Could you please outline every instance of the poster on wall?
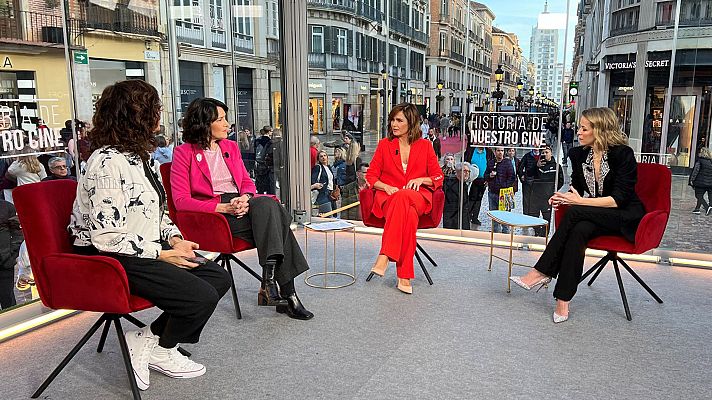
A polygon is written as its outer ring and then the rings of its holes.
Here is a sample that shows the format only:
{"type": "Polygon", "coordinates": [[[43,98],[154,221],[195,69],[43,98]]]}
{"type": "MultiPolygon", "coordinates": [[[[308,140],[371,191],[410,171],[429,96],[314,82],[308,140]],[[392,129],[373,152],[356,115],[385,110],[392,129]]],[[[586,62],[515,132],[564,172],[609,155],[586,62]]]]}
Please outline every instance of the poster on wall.
{"type": "Polygon", "coordinates": [[[350,104],[346,103],[344,106],[344,110],[345,116],[342,131],[351,133],[356,141],[360,144],[362,152],[365,148],[363,141],[363,106],[360,104],[350,104]]]}
{"type": "Polygon", "coordinates": [[[238,90],[237,102],[238,106],[238,129],[241,130],[248,129],[257,135],[260,133],[255,132],[253,119],[252,100],[252,90],[238,90]]]}

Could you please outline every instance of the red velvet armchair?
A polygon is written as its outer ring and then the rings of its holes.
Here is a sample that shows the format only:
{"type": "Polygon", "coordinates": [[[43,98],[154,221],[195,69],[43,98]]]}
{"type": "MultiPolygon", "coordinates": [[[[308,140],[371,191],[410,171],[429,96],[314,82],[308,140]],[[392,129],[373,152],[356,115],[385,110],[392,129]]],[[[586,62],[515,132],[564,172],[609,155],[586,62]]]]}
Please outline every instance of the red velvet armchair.
{"type": "Polygon", "coordinates": [[[224,216],[218,213],[209,213],[189,211],[177,211],[174,206],[170,180],[172,162],[162,164],[160,168],[163,184],[166,191],[169,215],[186,239],[198,243],[200,250],[221,253],[215,260],[228,271],[231,279],[231,290],[237,318],[242,318],[238,297],[231,267],[231,261],[235,262],[259,281],[262,282],[262,277],[233,254],[241,251],[250,250],[256,248],[250,243],[232,236],[228,223],[224,216]]]}
{"type": "MultiPolygon", "coordinates": [[[[359,192],[360,207],[363,222],[365,226],[370,227],[383,228],[385,224],[385,219],[377,217],[371,213],[376,190],[367,188],[359,192]]],[[[442,219],[445,200],[445,196],[443,190],[438,190],[433,193],[433,201],[431,213],[420,216],[418,225],[418,229],[426,229],[438,227],[442,219]]],[[[430,285],[434,284],[418,252],[419,251],[424,255],[433,266],[438,266],[430,255],[416,242],[416,249],[415,256],[430,285]]],[[[374,274],[370,273],[365,281],[370,281],[374,274]]]]}
{"type": "Polygon", "coordinates": [[[152,307],[151,303],[142,298],[131,295],[125,271],[117,260],[104,256],[85,256],[73,254],[68,227],[78,184],[71,180],[55,180],[45,182],[23,185],[13,190],[14,201],[23,230],[37,288],[43,305],[53,309],[67,309],[99,312],[104,313],[31,397],[38,398],[54,379],[104,323],[104,328],[96,351],[101,353],[110,327],[114,324],[134,399],[141,398],[134,376],[129,354],[120,320],[123,318],[140,327],[146,326],[128,314],[152,307]]]}
{"type": "MultiPolygon", "coordinates": [[[[617,253],[642,254],[659,246],[666,228],[671,208],[671,172],[666,166],[658,164],[639,163],[637,167],[638,178],[635,190],[645,208],[646,212],[640,223],[633,243],[620,236],[603,236],[595,238],[588,242],[588,248],[607,251],[606,255],[589,269],[581,278],[581,283],[593,272],[593,276],[587,284],[591,286],[608,262],[612,261],[625,311],[626,317],[629,321],[632,319],[618,264],[619,262],[632,277],[659,303],[663,303],[659,296],[638,276],[624,260],[619,257],[617,253]]],[[[565,213],[565,208],[561,208],[556,214],[555,222],[559,224],[565,213]]]]}

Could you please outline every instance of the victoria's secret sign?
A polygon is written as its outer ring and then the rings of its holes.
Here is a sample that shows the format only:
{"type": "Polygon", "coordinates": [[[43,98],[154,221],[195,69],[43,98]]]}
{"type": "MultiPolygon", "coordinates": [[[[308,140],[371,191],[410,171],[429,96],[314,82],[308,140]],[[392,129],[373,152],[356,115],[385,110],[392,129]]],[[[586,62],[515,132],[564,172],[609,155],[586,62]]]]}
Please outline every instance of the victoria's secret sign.
{"type": "MultiPolygon", "coordinates": [[[[631,69],[635,69],[637,64],[636,61],[628,61],[624,62],[605,62],[605,70],[631,69]]],[[[645,68],[662,68],[669,67],[670,63],[669,58],[665,60],[649,60],[645,61],[645,68]]]]}

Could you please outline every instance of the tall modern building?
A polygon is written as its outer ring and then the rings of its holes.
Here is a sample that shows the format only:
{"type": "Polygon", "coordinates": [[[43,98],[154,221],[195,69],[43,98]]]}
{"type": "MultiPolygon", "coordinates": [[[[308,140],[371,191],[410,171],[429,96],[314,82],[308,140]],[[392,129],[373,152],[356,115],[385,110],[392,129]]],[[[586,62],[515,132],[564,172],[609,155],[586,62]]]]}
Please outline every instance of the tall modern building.
{"type": "MultiPolygon", "coordinates": [[[[530,61],[534,63],[536,67],[536,74],[535,81],[537,85],[537,90],[540,90],[542,95],[554,99],[559,99],[561,95],[560,85],[563,74],[563,66],[558,70],[558,50],[559,32],[555,29],[541,29],[537,26],[532,28],[532,33],[530,43],[530,61]]],[[[548,2],[545,2],[544,9],[544,13],[548,13],[548,2]]]]}

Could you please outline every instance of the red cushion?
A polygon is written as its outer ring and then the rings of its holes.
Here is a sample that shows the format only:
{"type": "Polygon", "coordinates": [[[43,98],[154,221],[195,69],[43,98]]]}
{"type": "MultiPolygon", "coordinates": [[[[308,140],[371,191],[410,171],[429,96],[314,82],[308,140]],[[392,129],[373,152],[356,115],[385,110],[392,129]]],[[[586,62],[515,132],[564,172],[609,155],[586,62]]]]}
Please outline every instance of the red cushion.
{"type": "MultiPolygon", "coordinates": [[[[671,172],[666,166],[658,164],[640,163],[636,166],[638,177],[635,190],[644,207],[647,212],[641,220],[636,232],[635,243],[630,242],[621,236],[606,236],[595,238],[588,243],[589,248],[607,251],[621,252],[629,254],[641,254],[658,247],[663,237],[671,207],[671,172]]],[[[555,215],[555,224],[559,226],[568,207],[560,206],[555,215]]]]}
{"type": "MultiPolygon", "coordinates": [[[[372,210],[375,193],[374,189],[367,188],[359,192],[360,207],[362,216],[362,220],[365,226],[381,228],[385,225],[385,219],[376,217],[372,214],[372,210]]],[[[433,194],[433,202],[431,212],[423,215],[419,218],[418,229],[436,228],[440,223],[443,213],[445,198],[444,192],[438,188],[433,194]]]]}
{"type": "Polygon", "coordinates": [[[35,280],[42,302],[48,307],[56,309],[69,309],[124,314],[151,307],[151,303],[143,299],[130,295],[125,271],[117,260],[104,256],[86,256],[71,254],[72,247],[67,229],[76,192],[77,182],[70,180],[56,180],[20,186],[14,190],[13,195],[23,230],[35,280]]]}

